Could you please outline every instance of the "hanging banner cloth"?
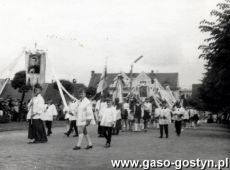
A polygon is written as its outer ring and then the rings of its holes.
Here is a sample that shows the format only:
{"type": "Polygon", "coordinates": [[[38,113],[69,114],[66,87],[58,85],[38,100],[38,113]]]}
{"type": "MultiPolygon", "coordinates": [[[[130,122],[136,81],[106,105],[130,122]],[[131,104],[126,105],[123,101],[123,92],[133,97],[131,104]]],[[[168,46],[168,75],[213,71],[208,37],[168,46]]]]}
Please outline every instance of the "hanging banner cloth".
{"type": "Polygon", "coordinates": [[[13,71],[16,66],[21,58],[25,52],[25,48],[24,47],[21,53],[20,53],[18,57],[17,57],[5,68],[0,72],[0,76],[1,74],[0,78],[2,77],[6,78],[0,83],[0,95],[2,94],[3,90],[4,90],[7,83],[9,82],[10,78],[11,76],[12,78],[13,71]]]}

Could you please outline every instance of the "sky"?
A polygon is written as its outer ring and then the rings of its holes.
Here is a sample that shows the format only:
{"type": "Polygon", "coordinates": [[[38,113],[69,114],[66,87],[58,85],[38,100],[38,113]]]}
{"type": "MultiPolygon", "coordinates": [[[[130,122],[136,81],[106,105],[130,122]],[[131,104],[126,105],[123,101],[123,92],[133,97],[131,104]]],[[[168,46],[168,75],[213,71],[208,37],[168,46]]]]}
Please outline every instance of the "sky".
{"type": "MultiPolygon", "coordinates": [[[[216,8],[216,4],[224,0],[19,0],[0,0],[0,72],[2,76],[8,65],[14,61],[20,54],[24,48],[29,49],[33,49],[36,42],[38,47],[36,48],[46,50],[51,63],[47,63],[47,81],[53,80],[51,68],[53,68],[58,78],[70,80],[74,78],[80,83],[88,85],[92,70],[99,73],[103,71],[106,62],[108,73],[124,71],[125,72],[130,72],[130,66],[134,60],[140,56],[144,57],[134,65],[133,72],[149,72],[152,70],[155,72],[179,72],[179,86],[182,88],[191,88],[193,84],[199,83],[205,71],[203,65],[206,62],[198,58],[201,52],[198,48],[199,45],[204,44],[203,39],[208,36],[200,32],[198,28],[200,22],[204,19],[211,20],[210,14],[211,10],[216,8]]],[[[23,56],[15,67],[14,72],[25,69],[25,61],[23,56]]]]}

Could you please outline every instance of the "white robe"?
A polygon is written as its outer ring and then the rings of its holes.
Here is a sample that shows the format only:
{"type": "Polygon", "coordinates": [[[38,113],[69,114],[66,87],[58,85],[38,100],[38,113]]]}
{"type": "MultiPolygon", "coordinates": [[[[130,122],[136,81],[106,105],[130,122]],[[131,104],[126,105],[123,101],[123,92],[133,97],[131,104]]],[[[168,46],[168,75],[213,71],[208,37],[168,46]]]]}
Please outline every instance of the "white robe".
{"type": "Polygon", "coordinates": [[[77,114],[79,103],[78,101],[74,102],[69,103],[68,108],[69,109],[67,113],[65,113],[69,115],[67,116],[70,121],[75,120],[77,120],[77,114]]]}
{"type": "Polygon", "coordinates": [[[175,121],[181,121],[183,116],[185,112],[185,109],[181,107],[182,108],[179,108],[175,107],[173,112],[173,116],[175,121]]]}
{"type": "Polygon", "coordinates": [[[104,109],[102,113],[102,117],[100,125],[102,126],[109,127],[113,127],[111,126],[115,125],[116,120],[117,116],[117,112],[115,108],[116,107],[112,107],[104,109]]]}
{"type": "Polygon", "coordinates": [[[97,120],[100,121],[101,121],[102,115],[103,110],[107,108],[107,103],[106,102],[102,102],[99,100],[96,105],[97,120]]]}
{"type": "Polygon", "coordinates": [[[57,112],[56,108],[54,104],[50,105],[46,105],[46,109],[47,108],[42,116],[42,120],[47,121],[53,121],[53,116],[57,116],[58,113],[57,112]]]}
{"type": "Polygon", "coordinates": [[[38,95],[32,98],[28,105],[29,110],[27,114],[27,120],[30,119],[31,119],[31,116],[35,114],[36,115],[32,117],[32,119],[41,119],[42,117],[43,112],[44,114],[45,108],[45,103],[43,98],[39,93],[38,95]]]}
{"type": "Polygon", "coordinates": [[[159,124],[162,125],[166,125],[171,123],[171,110],[168,108],[163,109],[163,107],[160,111],[159,120],[159,124]]]}
{"type": "Polygon", "coordinates": [[[91,124],[95,125],[95,121],[91,102],[85,97],[79,104],[77,114],[77,126],[85,126],[87,123],[87,121],[90,121],[90,125],[91,124]]]}

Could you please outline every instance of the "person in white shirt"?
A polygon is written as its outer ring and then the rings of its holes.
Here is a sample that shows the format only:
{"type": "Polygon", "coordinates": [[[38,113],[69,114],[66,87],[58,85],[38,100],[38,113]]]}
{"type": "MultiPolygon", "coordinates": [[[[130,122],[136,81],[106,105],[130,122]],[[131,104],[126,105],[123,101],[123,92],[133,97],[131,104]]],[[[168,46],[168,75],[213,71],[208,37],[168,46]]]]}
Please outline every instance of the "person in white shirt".
{"type": "Polygon", "coordinates": [[[104,137],[103,134],[102,128],[100,124],[101,120],[101,115],[103,110],[107,107],[107,103],[105,102],[105,98],[103,97],[101,97],[101,99],[97,101],[95,111],[96,114],[95,114],[97,118],[98,126],[98,137],[104,137]]]}
{"type": "Polygon", "coordinates": [[[159,128],[159,117],[161,109],[161,107],[159,107],[155,109],[154,117],[155,121],[154,119],[155,123],[155,126],[158,130],[159,128]]]}
{"type": "Polygon", "coordinates": [[[45,105],[43,97],[41,95],[42,88],[41,86],[37,84],[34,88],[34,92],[35,96],[31,99],[28,105],[28,109],[27,120],[29,121],[28,138],[34,141],[30,142],[29,143],[29,144],[42,143],[44,143],[48,141],[44,125],[42,119],[42,114],[44,113],[45,109],[45,105]]]}
{"type": "Polygon", "coordinates": [[[183,126],[184,128],[188,128],[189,116],[189,112],[188,114],[189,111],[187,107],[184,112],[183,119],[183,126]]]}
{"type": "Polygon", "coordinates": [[[51,131],[52,127],[53,117],[56,116],[57,116],[57,112],[56,108],[54,104],[52,104],[52,100],[50,99],[48,99],[47,104],[45,107],[45,111],[42,117],[43,117],[43,121],[45,121],[45,123],[47,130],[47,136],[50,136],[52,133],[52,129],[51,131]]]}
{"type": "Polygon", "coordinates": [[[91,125],[89,124],[95,125],[95,121],[93,112],[92,108],[92,104],[90,100],[86,98],[86,94],[84,90],[80,92],[80,100],[77,112],[77,123],[79,135],[78,139],[77,146],[74,147],[73,150],[77,150],[81,149],[81,145],[84,135],[88,144],[85,148],[86,149],[92,149],[93,147],[93,145],[90,137],[87,131],[87,126],[91,125]]]}
{"type": "Polygon", "coordinates": [[[76,124],[77,116],[76,118],[77,114],[78,105],[79,105],[78,101],[74,101],[68,100],[68,110],[67,108],[66,114],[68,114],[68,116],[67,116],[69,120],[70,123],[68,131],[64,133],[68,138],[71,133],[72,133],[72,132],[74,128],[75,134],[73,137],[77,137],[78,135],[78,129],[76,124]]]}
{"type": "Polygon", "coordinates": [[[112,134],[112,130],[115,125],[117,112],[115,108],[112,104],[112,101],[109,97],[107,100],[107,108],[103,110],[101,122],[101,126],[103,127],[103,133],[106,139],[106,141],[105,148],[106,148],[110,147],[112,134]]]}
{"type": "Polygon", "coordinates": [[[173,115],[175,123],[175,127],[177,135],[178,136],[180,136],[182,128],[182,119],[185,111],[184,108],[182,108],[180,103],[176,103],[174,107],[173,108],[173,115]]]}
{"type": "Polygon", "coordinates": [[[166,137],[167,139],[169,135],[168,134],[168,125],[171,121],[171,111],[168,107],[167,109],[167,103],[168,102],[164,101],[162,103],[161,110],[160,108],[158,115],[159,119],[160,133],[160,137],[158,138],[163,138],[163,129],[164,129],[166,137]]]}
{"type": "Polygon", "coordinates": [[[147,131],[148,122],[149,122],[152,112],[152,105],[147,97],[143,105],[144,113],[143,119],[144,121],[144,131],[147,131]]]}

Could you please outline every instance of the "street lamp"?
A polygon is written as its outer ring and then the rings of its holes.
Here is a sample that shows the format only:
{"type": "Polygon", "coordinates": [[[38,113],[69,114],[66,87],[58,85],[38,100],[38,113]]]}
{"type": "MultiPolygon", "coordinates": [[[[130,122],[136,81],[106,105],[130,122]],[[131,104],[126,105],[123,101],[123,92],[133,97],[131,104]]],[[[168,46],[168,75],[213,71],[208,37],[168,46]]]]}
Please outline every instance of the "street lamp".
{"type": "Polygon", "coordinates": [[[143,56],[138,57],[131,65],[130,76],[130,94],[131,96],[132,88],[133,74],[133,68],[134,64],[138,62],[142,57],[143,59],[143,56]]]}

